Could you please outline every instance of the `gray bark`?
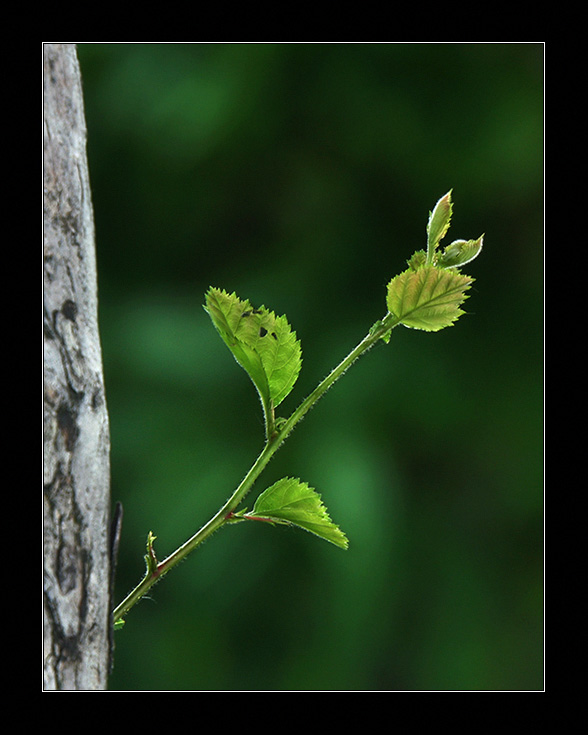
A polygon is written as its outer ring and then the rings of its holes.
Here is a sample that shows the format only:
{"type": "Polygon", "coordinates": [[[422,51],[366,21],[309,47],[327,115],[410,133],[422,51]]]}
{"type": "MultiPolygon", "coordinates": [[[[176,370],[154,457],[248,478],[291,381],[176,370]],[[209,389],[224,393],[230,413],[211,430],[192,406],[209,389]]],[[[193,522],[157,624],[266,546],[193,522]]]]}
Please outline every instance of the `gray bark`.
{"type": "Polygon", "coordinates": [[[44,49],[44,686],[46,690],[101,690],[107,687],[110,629],[110,589],[109,518],[110,499],[109,434],[97,316],[97,283],[93,218],[86,151],[86,132],[80,73],[74,44],[45,44],[44,49]]]}

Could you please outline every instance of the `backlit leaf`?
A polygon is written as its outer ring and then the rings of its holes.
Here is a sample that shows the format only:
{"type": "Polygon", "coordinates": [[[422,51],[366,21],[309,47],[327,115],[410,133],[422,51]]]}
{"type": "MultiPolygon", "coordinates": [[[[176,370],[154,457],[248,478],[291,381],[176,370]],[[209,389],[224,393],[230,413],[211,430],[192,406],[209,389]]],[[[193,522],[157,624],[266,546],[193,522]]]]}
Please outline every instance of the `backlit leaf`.
{"type": "Polygon", "coordinates": [[[461,267],[475,259],[481,251],[483,244],[483,236],[475,240],[457,240],[448,245],[438,257],[437,264],[442,267],[461,267]]]}
{"type": "Polygon", "coordinates": [[[408,270],[392,279],[388,285],[387,294],[387,306],[390,312],[396,316],[402,324],[408,327],[428,331],[437,331],[453,324],[463,312],[459,307],[467,297],[465,293],[475,279],[461,274],[455,270],[448,270],[432,266],[424,266],[416,271],[408,270]]]}
{"type": "Polygon", "coordinates": [[[258,498],[250,515],[260,519],[268,520],[273,522],[297,526],[318,536],[344,549],[348,548],[348,541],[344,533],[331,520],[319,494],[305,483],[295,478],[283,478],[264,491],[258,498]]]}
{"type": "Polygon", "coordinates": [[[206,295],[205,309],[210,316],[217,330],[239,363],[250,376],[264,402],[271,403],[276,408],[291,391],[297,379],[301,365],[301,352],[300,343],[284,316],[278,316],[264,307],[254,308],[248,300],[243,301],[234,294],[229,294],[223,290],[210,288],[206,295]]]}
{"type": "Polygon", "coordinates": [[[448,231],[452,214],[453,206],[451,199],[451,191],[450,191],[439,200],[430,214],[427,226],[427,235],[428,245],[427,249],[429,256],[429,262],[431,262],[432,256],[440,241],[448,231]]]}

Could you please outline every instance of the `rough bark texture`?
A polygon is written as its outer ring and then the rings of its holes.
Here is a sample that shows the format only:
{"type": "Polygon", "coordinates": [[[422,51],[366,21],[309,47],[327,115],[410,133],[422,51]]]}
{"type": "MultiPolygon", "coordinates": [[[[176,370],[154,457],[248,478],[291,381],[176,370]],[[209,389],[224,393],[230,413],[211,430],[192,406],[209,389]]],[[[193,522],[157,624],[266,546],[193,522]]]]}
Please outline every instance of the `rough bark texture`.
{"type": "Polygon", "coordinates": [[[45,44],[44,49],[44,476],[44,687],[49,690],[99,690],[107,688],[110,628],[109,489],[109,435],[97,317],[97,286],[93,219],[86,152],[86,133],[80,73],[74,44],[45,44]]]}

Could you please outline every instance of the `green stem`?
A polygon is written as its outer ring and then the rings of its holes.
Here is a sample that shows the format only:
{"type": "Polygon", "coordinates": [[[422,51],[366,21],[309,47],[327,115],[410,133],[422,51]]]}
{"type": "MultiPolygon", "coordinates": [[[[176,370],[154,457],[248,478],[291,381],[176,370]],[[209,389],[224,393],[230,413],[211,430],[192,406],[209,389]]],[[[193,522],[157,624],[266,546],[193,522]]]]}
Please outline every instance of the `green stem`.
{"type": "Polygon", "coordinates": [[[275,415],[273,403],[263,392],[259,391],[258,390],[263,410],[264,416],[265,436],[267,441],[274,432],[275,430],[275,415]]]}
{"type": "Polygon", "coordinates": [[[371,329],[367,336],[354,348],[308,396],[284,423],[277,437],[282,443],[297,424],[327,391],[348,369],[359,357],[373,347],[382,337],[399,323],[393,315],[387,314],[385,318],[371,329]]]}
{"type": "Polygon", "coordinates": [[[298,423],[335,382],[339,379],[356,360],[378,342],[382,337],[400,322],[389,312],[384,319],[373,327],[368,334],[319,384],[279,428],[268,435],[263,449],[253,465],[233,494],[213,517],[195,534],[169,556],[155,565],[148,564],[146,574],[141,581],[113,611],[114,622],[121,620],[138,601],[168,572],[184,559],[197,547],[231,519],[233,513],[244,498],[278,449],[298,423]]]}

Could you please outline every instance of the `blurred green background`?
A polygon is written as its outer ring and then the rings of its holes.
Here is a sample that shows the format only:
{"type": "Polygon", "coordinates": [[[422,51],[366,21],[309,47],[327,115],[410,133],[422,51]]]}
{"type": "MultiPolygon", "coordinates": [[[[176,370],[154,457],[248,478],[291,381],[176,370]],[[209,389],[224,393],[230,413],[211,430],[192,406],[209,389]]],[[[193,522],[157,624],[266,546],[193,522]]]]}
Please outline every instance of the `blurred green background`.
{"type": "Polygon", "coordinates": [[[130,615],[118,636],[111,690],[355,690],[541,690],[543,684],[543,44],[196,43],[192,44],[80,44],[97,237],[101,330],[111,426],[113,500],[122,500],[125,510],[116,592],[118,602],[142,577],[145,538],[153,530],[160,559],[175,549],[218,509],[252,464],[263,443],[262,414],[255,390],[217,335],[201,306],[208,285],[219,286],[286,315],[302,342],[304,363],[296,388],[282,406],[288,414],[385,312],[385,285],[423,245],[428,214],[438,198],[453,188],[454,215],[448,241],[485,235],[485,251],[466,271],[477,278],[463,316],[455,327],[431,334],[401,328],[356,364],[295,431],[261,477],[259,491],[286,474],[302,478],[321,493],[332,517],[351,539],[347,553],[300,530],[245,523],[222,530],[160,584],[130,615]]]}

